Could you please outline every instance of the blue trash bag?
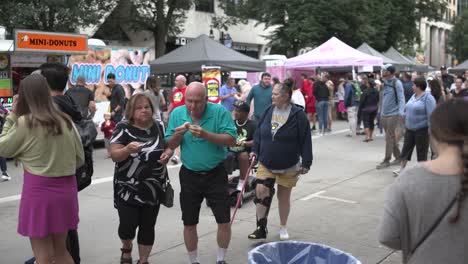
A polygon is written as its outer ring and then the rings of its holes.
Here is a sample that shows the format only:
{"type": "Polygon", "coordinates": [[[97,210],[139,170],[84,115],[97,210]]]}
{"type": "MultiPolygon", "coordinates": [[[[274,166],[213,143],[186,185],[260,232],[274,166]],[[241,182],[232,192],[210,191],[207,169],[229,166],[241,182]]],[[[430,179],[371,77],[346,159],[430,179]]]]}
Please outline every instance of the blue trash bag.
{"type": "Polygon", "coordinates": [[[337,249],[324,245],[311,243],[292,241],[286,241],[282,242],[274,242],[265,244],[252,249],[248,254],[248,263],[251,264],[361,264],[361,262],[351,255],[337,249]]]}

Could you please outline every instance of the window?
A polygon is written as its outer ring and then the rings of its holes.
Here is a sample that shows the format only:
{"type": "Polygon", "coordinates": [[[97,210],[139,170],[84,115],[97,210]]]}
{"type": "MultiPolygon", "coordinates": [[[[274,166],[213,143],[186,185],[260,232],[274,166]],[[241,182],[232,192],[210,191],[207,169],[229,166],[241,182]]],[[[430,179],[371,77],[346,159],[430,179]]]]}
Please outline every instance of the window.
{"type": "Polygon", "coordinates": [[[241,0],[225,0],[226,2],[226,9],[225,11],[226,15],[231,16],[238,16],[238,14],[240,7],[241,6],[243,5],[243,1],[241,0]]]}
{"type": "Polygon", "coordinates": [[[214,13],[214,0],[197,0],[195,3],[195,10],[198,11],[213,13],[214,13]]]}

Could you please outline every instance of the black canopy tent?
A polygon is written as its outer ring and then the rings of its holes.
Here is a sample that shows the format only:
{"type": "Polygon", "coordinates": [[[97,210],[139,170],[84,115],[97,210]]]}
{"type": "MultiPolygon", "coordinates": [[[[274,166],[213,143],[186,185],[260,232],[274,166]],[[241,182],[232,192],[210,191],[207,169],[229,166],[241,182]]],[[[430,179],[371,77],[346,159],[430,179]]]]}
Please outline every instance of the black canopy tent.
{"type": "Polygon", "coordinates": [[[237,71],[260,72],[265,71],[266,67],[265,62],[257,59],[252,58],[243,54],[226,47],[220,43],[211,39],[206,35],[203,34],[185,45],[169,53],[150,62],[151,72],[155,74],[162,74],[188,72],[201,72],[201,68],[203,65],[208,66],[220,66],[222,71],[237,71]]]}
{"type": "Polygon", "coordinates": [[[464,71],[468,70],[468,60],[467,60],[462,63],[449,70],[450,73],[461,74],[459,73],[464,73],[464,71]]]}

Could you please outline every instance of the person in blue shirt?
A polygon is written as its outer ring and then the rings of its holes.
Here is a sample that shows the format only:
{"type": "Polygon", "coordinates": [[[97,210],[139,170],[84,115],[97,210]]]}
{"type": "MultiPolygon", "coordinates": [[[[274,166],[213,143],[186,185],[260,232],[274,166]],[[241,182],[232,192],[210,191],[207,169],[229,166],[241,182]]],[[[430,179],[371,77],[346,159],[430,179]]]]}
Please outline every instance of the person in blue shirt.
{"type": "Polygon", "coordinates": [[[385,136],[386,143],[384,160],[375,168],[379,169],[387,168],[392,165],[396,165],[400,164],[400,156],[399,141],[403,134],[404,110],[405,104],[404,89],[402,83],[395,76],[396,68],[391,64],[387,64],[382,67],[383,73],[382,75],[384,80],[383,87],[383,92],[380,115],[382,124],[385,131],[385,136]],[[390,162],[392,153],[395,159],[394,161],[390,162]]]}
{"type": "Polygon", "coordinates": [[[240,96],[240,94],[235,87],[235,79],[231,78],[228,78],[226,84],[221,87],[220,90],[220,96],[221,104],[231,113],[234,109],[234,104],[236,100],[235,95],[240,96]]]}
{"type": "Polygon", "coordinates": [[[431,93],[425,91],[427,84],[425,79],[420,77],[414,80],[413,88],[414,94],[409,100],[405,108],[405,126],[406,130],[404,138],[404,142],[400,158],[401,160],[401,169],[394,172],[397,176],[400,171],[406,167],[408,161],[410,161],[414,147],[416,147],[417,157],[418,162],[426,161],[428,157],[429,141],[429,128],[430,124],[429,121],[432,113],[436,106],[436,102],[431,93]]]}
{"type": "Polygon", "coordinates": [[[344,86],[345,91],[344,100],[344,107],[346,108],[348,120],[349,125],[351,133],[346,136],[350,137],[356,135],[357,129],[357,112],[358,102],[356,101],[355,90],[354,85],[353,87],[352,81],[353,79],[352,74],[347,74],[344,86]]]}
{"type": "Polygon", "coordinates": [[[272,104],[272,92],[273,88],[271,85],[271,75],[265,72],[261,76],[261,82],[253,87],[250,91],[247,97],[246,102],[250,105],[253,98],[254,102],[254,111],[253,118],[258,121],[262,116],[267,108],[272,104]]]}
{"type": "Polygon", "coordinates": [[[230,113],[221,105],[207,102],[206,90],[203,84],[199,82],[191,82],[187,88],[185,96],[185,105],[174,109],[170,116],[165,136],[169,148],[173,150],[179,146],[181,147],[181,156],[182,166],[179,173],[181,186],[180,201],[184,226],[184,240],[188,252],[190,263],[198,263],[198,242],[197,227],[202,200],[206,199],[210,205],[218,225],[217,243],[218,242],[217,264],[225,264],[224,258],[231,238],[230,215],[230,199],[228,189],[228,176],[224,164],[227,154],[227,146],[236,146],[237,130],[230,113]]]}

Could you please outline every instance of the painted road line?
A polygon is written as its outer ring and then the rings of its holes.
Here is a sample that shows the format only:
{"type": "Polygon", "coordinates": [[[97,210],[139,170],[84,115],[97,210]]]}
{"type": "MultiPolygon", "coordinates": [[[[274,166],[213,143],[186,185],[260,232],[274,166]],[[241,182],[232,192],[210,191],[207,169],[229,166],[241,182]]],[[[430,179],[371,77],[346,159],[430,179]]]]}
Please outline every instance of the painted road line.
{"type": "Polygon", "coordinates": [[[315,139],[323,137],[323,136],[332,135],[342,134],[343,133],[351,131],[348,129],[344,129],[342,130],[334,131],[330,133],[322,135],[321,134],[312,136],[312,139],[315,139]]]}
{"type": "MultiPolygon", "coordinates": [[[[18,195],[14,195],[1,198],[0,199],[0,204],[4,203],[9,202],[20,200],[21,196],[19,193],[18,195]]],[[[106,177],[104,178],[99,178],[93,179],[91,185],[101,184],[102,183],[111,182],[113,179],[113,177],[106,177]]],[[[344,133],[350,130],[348,129],[344,129],[342,130],[334,131],[334,132],[327,134],[323,135],[325,136],[330,135],[334,135],[344,133]]],[[[167,165],[168,169],[176,168],[181,167],[181,163],[174,165],[167,165]]],[[[304,198],[310,197],[308,196],[301,199],[301,200],[305,199],[306,200],[308,200],[326,191],[323,191],[319,192],[313,196],[307,199],[304,198]]],[[[311,138],[316,139],[322,137],[322,135],[316,135],[311,138]]]]}
{"type": "Polygon", "coordinates": [[[318,195],[312,198],[317,198],[329,200],[341,202],[346,203],[352,204],[356,204],[358,202],[344,199],[342,199],[334,197],[318,195]]]}
{"type": "Polygon", "coordinates": [[[3,203],[14,201],[16,201],[20,199],[21,197],[21,195],[12,195],[14,196],[9,196],[1,198],[0,199],[0,204],[3,203]]]}
{"type": "MultiPolygon", "coordinates": [[[[0,204],[10,202],[17,201],[21,199],[21,195],[19,193],[18,195],[14,195],[1,198],[0,199],[0,204]]],[[[93,179],[91,185],[93,185],[110,182],[113,180],[113,176],[110,177],[98,178],[93,179]]],[[[169,169],[176,168],[181,166],[181,164],[176,164],[178,165],[168,165],[168,167],[169,169]]]]}
{"type": "Polygon", "coordinates": [[[299,200],[304,201],[305,201],[309,200],[313,198],[319,198],[329,200],[337,201],[346,203],[355,204],[358,202],[354,201],[333,197],[327,196],[322,195],[322,194],[327,192],[324,190],[322,190],[304,197],[299,200]]]}
{"type": "Polygon", "coordinates": [[[321,194],[327,192],[323,190],[324,191],[320,191],[304,197],[299,200],[303,201],[306,201],[311,199],[321,194]]]}

